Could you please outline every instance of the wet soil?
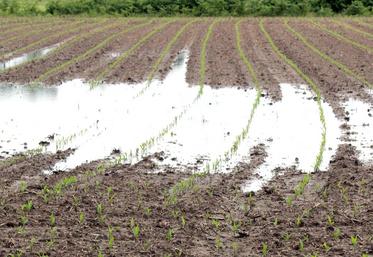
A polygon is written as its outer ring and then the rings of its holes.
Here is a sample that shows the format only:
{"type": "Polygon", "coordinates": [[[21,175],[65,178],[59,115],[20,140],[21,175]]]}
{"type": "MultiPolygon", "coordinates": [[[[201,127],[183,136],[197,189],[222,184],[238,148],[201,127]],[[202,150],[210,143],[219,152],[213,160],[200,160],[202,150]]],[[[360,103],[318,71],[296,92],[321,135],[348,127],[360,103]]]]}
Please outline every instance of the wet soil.
{"type": "MultiPolygon", "coordinates": [[[[133,46],[136,42],[153,28],[153,26],[157,26],[158,22],[152,22],[152,23],[138,29],[135,29],[118,36],[108,44],[83,60],[78,62],[74,65],[51,77],[47,82],[48,84],[55,83],[60,83],[67,79],[82,78],[88,81],[96,78],[97,74],[104,69],[121,54],[133,46]]],[[[126,27],[127,29],[134,25],[146,23],[146,20],[141,20],[139,21],[133,21],[126,27]]]]}
{"type": "Polygon", "coordinates": [[[2,81],[14,83],[29,83],[33,81],[53,67],[56,67],[65,62],[79,55],[85,53],[89,49],[93,47],[113,33],[117,33],[128,26],[127,24],[120,22],[116,22],[114,20],[110,30],[106,30],[101,32],[95,33],[92,35],[84,36],[72,45],[67,47],[61,51],[56,54],[51,54],[47,59],[35,60],[27,64],[21,66],[14,69],[9,70],[1,74],[0,75],[2,81]]]}
{"type": "Polygon", "coordinates": [[[264,162],[266,155],[264,145],[259,145],[250,150],[250,164],[241,164],[229,175],[216,174],[198,178],[190,189],[179,195],[176,202],[167,202],[169,189],[178,182],[190,176],[189,172],[175,173],[170,169],[164,173],[154,174],[158,166],[149,158],[133,166],[116,166],[102,170],[97,162],[85,165],[67,173],[59,173],[51,176],[27,180],[26,176],[8,175],[9,171],[19,175],[25,172],[30,177],[40,176],[40,171],[56,159],[65,157],[62,153],[52,156],[38,155],[0,170],[2,175],[12,179],[12,186],[3,186],[7,179],[1,179],[2,195],[0,213],[1,225],[0,255],[15,253],[17,249],[25,252],[28,257],[41,252],[50,256],[94,256],[101,252],[106,256],[190,256],[261,256],[265,244],[268,249],[268,256],[302,256],[316,252],[320,256],[359,256],[363,253],[373,254],[371,231],[373,227],[372,192],[373,175],[371,167],[365,167],[356,159],[354,149],[348,145],[341,145],[329,171],[314,173],[303,194],[288,204],[285,200],[287,196],[294,195],[293,189],[304,175],[294,170],[278,171],[279,175],[262,190],[254,195],[244,195],[239,191],[243,180],[251,177],[254,169],[264,162]],[[74,176],[77,182],[63,188],[60,194],[49,194],[47,203],[40,192],[44,188],[55,188],[61,180],[74,176]],[[31,200],[33,205],[30,211],[21,211],[21,205],[31,200]],[[110,247],[108,227],[113,229],[114,244],[110,247]],[[19,179],[28,181],[27,188],[21,191],[19,179]],[[22,216],[27,217],[28,223],[22,227],[19,220],[22,216]],[[357,236],[358,240],[355,246],[351,245],[351,236],[357,236]],[[137,224],[141,230],[138,237],[133,232],[137,224]],[[57,222],[50,224],[51,212],[55,217],[57,222]],[[98,205],[102,206],[102,212],[96,210],[98,205]]]}
{"type": "Polygon", "coordinates": [[[333,22],[326,20],[322,19],[320,20],[321,24],[328,26],[327,27],[327,28],[340,34],[351,40],[353,40],[361,44],[365,45],[369,47],[373,47],[373,40],[363,36],[363,35],[352,30],[347,29],[344,27],[340,25],[333,22]]]}
{"type": "Polygon", "coordinates": [[[345,19],[346,20],[342,20],[349,25],[353,26],[354,27],[359,30],[369,33],[373,35],[373,28],[365,25],[355,20],[345,19]]]}
{"type": "Polygon", "coordinates": [[[70,29],[79,24],[79,22],[59,21],[61,22],[56,22],[50,23],[46,25],[42,24],[43,25],[33,25],[29,27],[27,31],[18,31],[16,36],[11,38],[13,39],[8,41],[8,37],[0,42],[1,55],[5,55],[20,48],[26,44],[30,44],[43,38],[53,35],[57,31],[62,30],[66,30],[70,29]],[[35,33],[28,34],[33,31],[35,33]],[[24,37],[25,34],[29,36],[24,37]]]}
{"type": "Polygon", "coordinates": [[[90,21],[85,21],[74,23],[65,30],[56,34],[55,32],[49,34],[44,37],[40,38],[41,42],[35,45],[34,42],[29,43],[27,40],[20,40],[19,45],[12,51],[18,51],[14,54],[11,52],[5,54],[0,57],[0,62],[7,61],[11,59],[28,53],[39,49],[49,47],[58,44],[62,43],[67,40],[79,35],[83,33],[100,27],[105,25],[105,21],[90,21]]]}
{"type": "MultiPolygon", "coordinates": [[[[367,91],[368,87],[355,79],[350,77],[333,65],[324,60],[291,34],[286,28],[281,20],[275,19],[270,19],[265,24],[266,29],[274,40],[274,42],[285,55],[295,62],[305,74],[311,78],[319,87],[322,95],[328,103],[332,105],[334,111],[339,118],[344,118],[344,111],[340,104],[341,103],[352,97],[358,99],[368,102],[372,102],[373,100],[371,95],[369,95],[367,91]]],[[[350,55],[348,51],[345,55],[350,55]]],[[[317,33],[314,37],[318,37],[317,33]]],[[[351,56],[354,56],[352,51],[351,56]]]]}
{"type": "Polygon", "coordinates": [[[206,62],[206,84],[216,87],[233,86],[239,86],[241,85],[248,86],[249,76],[245,65],[240,59],[239,55],[236,49],[235,26],[235,20],[224,20],[224,21],[216,23],[215,27],[208,44],[206,62]],[[219,44],[214,43],[219,41],[219,44]]]}
{"type": "MultiPolygon", "coordinates": [[[[168,25],[160,31],[147,40],[142,46],[135,51],[124,61],[114,69],[108,77],[107,81],[111,83],[126,82],[134,83],[138,83],[146,80],[153,68],[160,54],[167,45],[182,26],[185,25],[186,21],[176,21],[168,25]]],[[[128,48],[132,47],[130,44],[128,48]]],[[[121,51],[121,53],[125,51],[121,51]]]]}
{"type": "Polygon", "coordinates": [[[306,38],[310,43],[329,56],[334,59],[340,62],[351,70],[356,74],[361,77],[365,79],[372,84],[373,82],[373,64],[372,60],[373,56],[365,51],[360,49],[356,49],[353,45],[337,40],[333,40],[334,38],[327,33],[320,30],[316,28],[311,24],[307,22],[297,21],[290,21],[289,24],[290,26],[306,38]],[[329,43],[333,41],[333,45],[329,43]]]}
{"type": "MultiPolygon", "coordinates": [[[[62,172],[47,176],[42,172],[68,156],[73,150],[51,154],[18,155],[0,161],[0,257],[22,251],[26,257],[44,254],[51,256],[98,256],[100,252],[105,256],[261,256],[268,251],[267,256],[360,256],[364,253],[373,255],[373,164],[362,164],[357,157],[356,149],[347,143],[339,146],[328,170],[311,173],[310,181],[301,194],[295,197],[294,189],[304,179],[304,174],[292,168],[275,169],[276,176],[261,190],[253,194],[243,194],[241,188],[246,180],[256,177],[255,170],[267,160],[266,146],[259,145],[247,150],[250,160],[239,164],[231,174],[212,174],[194,177],[193,183],[181,183],[186,187],[178,193],[176,198],[169,198],[171,189],[180,182],[192,177],[192,171],[178,172],[173,168],[161,165],[164,153],[157,153],[134,165],[105,166],[102,160],[82,165],[68,172],[62,172]],[[33,202],[29,209],[24,205],[28,200],[33,202]],[[352,245],[352,237],[357,239],[356,245],[352,245]],[[138,226],[140,234],[135,233],[138,226]]],[[[366,92],[366,87],[348,76],[313,53],[287,31],[278,19],[272,19],[265,22],[265,26],[280,49],[317,83],[323,96],[341,119],[346,115],[340,104],[351,96],[372,103],[372,99],[366,92]]],[[[233,19],[217,23],[207,50],[207,82],[217,86],[247,86],[251,79],[236,53],[233,19]]],[[[241,30],[243,48],[252,62],[262,85],[274,100],[281,100],[278,82],[303,82],[300,78],[274,54],[258,27],[257,20],[251,19],[242,23],[241,30]]],[[[47,59],[36,61],[0,75],[0,81],[15,82],[29,82],[51,68],[63,63],[93,47],[110,35],[128,27],[120,21],[116,21],[118,25],[111,30],[85,38],[55,55],[50,55],[47,59]]],[[[157,23],[121,36],[90,57],[49,78],[47,83],[57,83],[76,77],[91,78],[110,61],[110,53],[124,51],[132,46],[157,23]]],[[[164,46],[183,23],[179,22],[166,28],[132,55],[110,79],[118,81],[144,80],[149,69],[164,46]]],[[[186,46],[191,53],[188,65],[187,82],[198,85],[201,43],[212,19],[204,19],[199,21],[180,38],[159,68],[157,76],[165,76],[176,54],[186,46]]],[[[336,43],[334,39],[313,30],[306,23],[293,24],[306,35],[314,32],[315,44],[337,58],[344,58],[337,54],[343,53],[351,57],[351,61],[344,59],[351,68],[358,69],[358,58],[367,63],[367,58],[344,44],[336,43]],[[335,45],[327,48],[328,41],[335,45]]],[[[348,126],[343,126],[346,143],[349,139],[348,126]]]]}
{"type": "Polygon", "coordinates": [[[268,92],[269,96],[276,101],[281,100],[281,92],[279,84],[284,82],[298,84],[304,84],[303,80],[273,52],[270,45],[260,31],[258,24],[260,22],[256,19],[253,19],[248,22],[245,22],[240,26],[242,46],[248,58],[252,63],[261,87],[268,92]]]}

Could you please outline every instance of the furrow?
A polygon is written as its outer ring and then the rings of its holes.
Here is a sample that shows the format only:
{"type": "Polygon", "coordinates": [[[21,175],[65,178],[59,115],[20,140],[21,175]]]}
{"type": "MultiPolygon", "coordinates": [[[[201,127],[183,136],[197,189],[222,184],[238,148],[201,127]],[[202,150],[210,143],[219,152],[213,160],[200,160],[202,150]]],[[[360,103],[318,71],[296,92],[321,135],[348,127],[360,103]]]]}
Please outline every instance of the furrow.
{"type": "Polygon", "coordinates": [[[172,22],[174,20],[170,20],[166,22],[155,28],[150,32],[147,34],[129,49],[123,53],[112,62],[108,65],[108,67],[100,72],[95,78],[92,83],[93,86],[96,86],[98,84],[103,82],[106,78],[108,76],[117,68],[120,63],[121,63],[137,49],[141,47],[144,43],[154,35],[158,33],[165,27],[172,22]]]}
{"type": "Polygon", "coordinates": [[[148,23],[142,23],[138,25],[135,25],[120,32],[121,33],[114,34],[108,37],[97,45],[87,50],[87,51],[80,55],[49,70],[35,79],[33,83],[40,83],[42,82],[52,75],[57,73],[78,62],[83,60],[103,47],[107,44],[109,43],[116,38],[120,36],[136,29],[138,29],[145,26],[149,24],[151,22],[146,22],[148,23]]]}
{"type": "Polygon", "coordinates": [[[319,108],[320,120],[322,127],[322,139],[320,145],[319,152],[316,157],[314,168],[314,170],[319,170],[323,158],[323,154],[325,150],[326,140],[326,133],[327,127],[323,109],[320,91],[318,87],[315,82],[302,71],[295,62],[287,57],[277,46],[274,42],[272,38],[265,28],[263,19],[261,19],[259,25],[262,32],[264,34],[271,46],[273,51],[285,62],[294,69],[295,72],[301,77],[302,77],[305,82],[307,82],[316,95],[317,99],[317,103],[319,108]]]}
{"type": "Polygon", "coordinates": [[[343,64],[327,55],[309,42],[301,33],[297,31],[288,24],[288,20],[286,18],[284,21],[285,26],[289,32],[290,32],[297,38],[305,45],[315,53],[328,62],[336,66],[341,70],[347,75],[352,77],[371,88],[373,87],[373,85],[367,81],[367,79],[357,74],[343,64]]]}
{"type": "Polygon", "coordinates": [[[363,35],[368,38],[373,39],[373,34],[369,33],[365,31],[360,30],[355,27],[344,22],[339,21],[335,19],[330,19],[331,22],[337,24],[350,30],[358,33],[362,35],[363,35]]]}
{"type": "Polygon", "coordinates": [[[350,44],[358,48],[366,51],[371,54],[373,53],[373,48],[359,43],[344,36],[334,31],[329,29],[325,26],[321,24],[313,19],[310,20],[310,21],[312,25],[313,25],[321,30],[326,32],[330,35],[339,40],[350,44]]]}
{"type": "Polygon", "coordinates": [[[136,94],[135,98],[139,97],[144,94],[147,89],[149,88],[160,65],[164,60],[166,56],[178,40],[188,27],[197,21],[198,20],[194,19],[181,27],[170,41],[162,51],[160,55],[154,64],[150,72],[147,77],[147,81],[145,87],[139,91],[140,92],[136,94]]]}

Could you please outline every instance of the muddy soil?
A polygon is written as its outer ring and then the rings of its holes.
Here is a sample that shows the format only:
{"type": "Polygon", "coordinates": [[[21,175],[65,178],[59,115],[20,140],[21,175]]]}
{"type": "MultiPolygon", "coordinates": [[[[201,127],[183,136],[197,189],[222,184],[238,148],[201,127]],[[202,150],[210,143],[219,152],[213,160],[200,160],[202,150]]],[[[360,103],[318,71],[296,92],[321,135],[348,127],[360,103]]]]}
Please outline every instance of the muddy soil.
{"type": "Polygon", "coordinates": [[[342,20],[349,25],[353,26],[354,27],[359,30],[369,33],[373,35],[373,28],[366,25],[355,20],[345,19],[346,20],[342,20]]]}
{"type": "MultiPolygon", "coordinates": [[[[355,79],[350,77],[333,65],[327,62],[311,50],[289,32],[281,20],[273,19],[265,22],[265,27],[273,39],[275,43],[283,53],[297,64],[303,72],[304,72],[317,84],[321,91],[322,95],[328,103],[332,105],[334,111],[340,118],[344,118],[344,111],[340,104],[341,103],[352,97],[368,102],[372,102],[373,100],[371,95],[369,95],[367,91],[368,87],[355,79]]],[[[351,53],[346,53],[344,54],[348,55],[351,53]]],[[[350,56],[354,56],[352,52],[350,56]]]]}
{"type": "MultiPolygon", "coordinates": [[[[52,84],[64,82],[64,81],[69,79],[80,78],[85,79],[88,81],[96,78],[97,74],[101,71],[106,68],[108,64],[115,60],[119,55],[127,50],[133,45],[142,37],[151,30],[153,26],[157,26],[158,22],[153,22],[140,28],[132,30],[126,33],[119,35],[113,40],[108,44],[98,50],[83,60],[82,60],[54,75],[49,78],[46,82],[48,84],[52,84]]],[[[139,24],[143,24],[147,22],[146,20],[141,20],[137,21],[133,21],[125,28],[127,29],[139,24]]],[[[98,41],[97,44],[102,41],[98,41]]]]}
{"type": "Polygon", "coordinates": [[[67,30],[73,28],[79,24],[79,22],[74,22],[62,21],[60,22],[55,22],[45,25],[40,25],[32,26],[26,31],[18,31],[16,36],[11,39],[13,40],[8,40],[6,39],[2,40],[0,47],[1,51],[1,55],[4,55],[20,48],[26,44],[30,44],[43,38],[53,35],[56,31],[63,30],[67,30]],[[33,32],[31,31],[35,31],[31,35],[27,33],[33,32]],[[26,37],[23,35],[27,35],[26,37]]]}
{"type": "Polygon", "coordinates": [[[11,52],[0,57],[0,62],[7,61],[11,59],[23,55],[21,54],[26,54],[36,50],[48,47],[58,44],[62,43],[65,41],[88,31],[90,31],[106,24],[104,21],[83,21],[78,23],[72,23],[72,25],[61,33],[55,34],[57,33],[52,33],[44,37],[40,38],[41,42],[37,44],[31,43],[30,45],[28,41],[19,40],[20,45],[13,51],[17,51],[16,54],[11,54],[11,52]],[[74,31],[68,31],[72,29],[74,31]],[[23,48],[25,50],[19,50],[23,48]]]}
{"type": "Polygon", "coordinates": [[[259,21],[255,19],[253,19],[248,22],[245,22],[240,26],[242,46],[248,58],[252,63],[261,87],[268,92],[269,96],[276,101],[281,100],[281,92],[279,84],[285,82],[299,84],[304,84],[303,80],[273,52],[270,45],[267,41],[262,33],[261,33],[258,25],[259,21]]]}
{"type": "Polygon", "coordinates": [[[239,55],[236,49],[236,40],[235,35],[234,20],[224,20],[224,21],[216,23],[213,34],[211,36],[206,52],[207,52],[206,63],[206,84],[218,87],[229,86],[236,86],[243,85],[248,86],[249,78],[246,67],[240,59],[239,55]],[[217,44],[214,42],[220,42],[217,44]]]}
{"type": "MultiPolygon", "coordinates": [[[[111,83],[126,82],[134,83],[138,83],[146,80],[153,67],[164,47],[166,47],[168,43],[182,26],[187,22],[185,21],[177,21],[173,22],[154,35],[148,40],[139,48],[135,51],[124,61],[115,68],[108,76],[107,81],[111,83]]],[[[128,44],[129,49],[133,44],[128,44]]],[[[91,77],[91,75],[87,74],[87,78],[91,77]]],[[[123,54],[123,50],[118,52],[123,54]]],[[[90,71],[95,73],[95,70],[90,71]]]]}
{"type": "Polygon", "coordinates": [[[328,26],[327,27],[327,28],[340,34],[351,40],[353,40],[361,44],[365,45],[369,47],[373,47],[373,40],[369,38],[365,37],[359,33],[356,32],[345,28],[345,27],[342,26],[333,22],[326,20],[322,19],[320,20],[321,24],[328,26]]]}
{"type": "MultiPolygon", "coordinates": [[[[260,256],[267,245],[268,256],[301,256],[317,253],[321,256],[359,256],[363,253],[372,254],[373,203],[371,194],[373,179],[372,167],[365,167],[356,159],[354,149],[347,145],[341,145],[329,171],[314,173],[303,194],[294,200],[291,205],[285,200],[287,196],[294,195],[293,189],[305,175],[293,170],[286,170],[285,175],[279,175],[261,191],[254,195],[241,195],[240,190],[243,179],[250,178],[254,169],[265,161],[265,148],[261,145],[251,148],[251,164],[240,164],[231,175],[211,175],[197,179],[191,188],[179,195],[176,202],[169,203],[168,193],[171,187],[192,174],[168,171],[160,174],[152,174],[158,167],[149,158],[134,166],[116,166],[102,170],[97,162],[82,166],[68,173],[61,173],[39,179],[28,180],[15,174],[12,186],[4,186],[6,179],[1,180],[2,195],[0,213],[1,225],[0,255],[4,256],[19,250],[25,252],[28,257],[41,252],[50,256],[96,256],[100,252],[107,256],[193,256],[260,256]],[[61,180],[73,177],[77,180],[72,185],[64,186],[60,194],[40,194],[43,188],[55,188],[61,180]],[[21,210],[21,205],[31,200],[33,206],[30,211],[21,210]],[[19,186],[21,178],[30,181],[25,189],[19,186]],[[19,225],[21,217],[27,217],[28,221],[24,226],[19,225]],[[356,236],[358,240],[355,246],[351,245],[351,236],[356,236]],[[138,226],[140,231],[138,237],[134,230],[138,226]],[[112,237],[108,231],[108,227],[113,228],[112,237]],[[56,221],[51,223],[52,212],[56,221]],[[112,244],[108,240],[114,237],[112,244]]],[[[41,170],[63,155],[55,156],[35,156],[0,170],[3,177],[11,170],[17,174],[28,170],[27,175],[31,177],[39,176],[41,170]]]]}
{"type": "Polygon", "coordinates": [[[76,42],[71,46],[66,47],[61,51],[56,54],[51,54],[48,58],[39,60],[35,60],[31,62],[21,66],[14,69],[9,70],[1,74],[0,75],[2,81],[14,83],[29,83],[33,81],[46,72],[52,68],[57,66],[67,61],[72,59],[78,55],[82,54],[102,41],[106,39],[105,38],[113,33],[117,33],[122,30],[130,26],[121,22],[114,22],[110,30],[106,30],[102,32],[94,33],[93,35],[85,36],[76,42]]]}
{"type": "Polygon", "coordinates": [[[340,41],[335,39],[327,33],[320,30],[316,28],[309,23],[300,21],[290,21],[289,25],[307,39],[310,43],[329,56],[334,59],[346,66],[356,74],[361,77],[365,79],[373,85],[373,64],[372,60],[373,56],[365,51],[357,48],[345,42],[340,41]],[[329,44],[334,40],[333,44],[329,44]]]}

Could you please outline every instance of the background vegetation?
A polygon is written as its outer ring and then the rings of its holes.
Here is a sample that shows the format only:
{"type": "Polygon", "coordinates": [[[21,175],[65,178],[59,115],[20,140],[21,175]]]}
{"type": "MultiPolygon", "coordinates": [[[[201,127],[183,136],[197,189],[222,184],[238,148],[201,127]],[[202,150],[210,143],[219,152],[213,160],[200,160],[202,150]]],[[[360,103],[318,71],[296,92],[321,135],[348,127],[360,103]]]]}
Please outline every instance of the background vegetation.
{"type": "Polygon", "coordinates": [[[131,16],[153,15],[156,16],[174,16],[178,15],[191,16],[242,16],[246,15],[259,16],[298,16],[311,15],[330,16],[335,14],[356,15],[373,15],[373,0],[0,0],[0,14],[29,15],[76,15],[80,14],[93,15],[99,15],[106,14],[110,15],[131,16]]]}

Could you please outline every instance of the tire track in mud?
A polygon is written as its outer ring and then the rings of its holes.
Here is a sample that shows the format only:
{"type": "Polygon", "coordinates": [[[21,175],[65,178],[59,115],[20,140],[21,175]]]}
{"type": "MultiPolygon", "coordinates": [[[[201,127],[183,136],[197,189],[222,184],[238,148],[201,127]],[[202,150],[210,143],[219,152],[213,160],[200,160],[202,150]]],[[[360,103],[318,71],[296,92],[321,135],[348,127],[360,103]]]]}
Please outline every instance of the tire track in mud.
{"type": "Polygon", "coordinates": [[[141,28],[151,23],[149,22],[145,23],[141,23],[136,25],[130,26],[127,28],[117,33],[115,33],[111,34],[111,36],[104,38],[104,40],[90,48],[84,52],[80,55],[76,56],[72,59],[71,59],[48,71],[40,76],[36,79],[35,78],[34,83],[40,83],[47,80],[50,77],[55,74],[57,74],[61,72],[67,68],[85,59],[94,53],[98,51],[103,48],[109,43],[120,36],[124,35],[128,33],[141,28]]]}
{"type": "Polygon", "coordinates": [[[325,150],[326,140],[326,135],[327,125],[325,120],[324,111],[322,105],[321,93],[316,83],[308,76],[304,73],[301,69],[293,60],[288,58],[285,53],[280,50],[273,40],[271,36],[265,28],[264,21],[262,18],[259,25],[262,32],[270,43],[274,52],[285,62],[295,70],[297,74],[302,77],[304,81],[308,83],[312,90],[316,95],[317,99],[317,103],[319,108],[320,117],[320,121],[322,126],[322,140],[320,146],[319,152],[316,157],[314,168],[315,171],[319,170],[323,158],[323,154],[325,150]]]}
{"type": "Polygon", "coordinates": [[[16,66],[3,71],[4,75],[0,76],[1,80],[5,81],[16,82],[21,82],[30,83],[29,77],[35,77],[39,74],[46,71],[38,70],[44,67],[44,70],[49,69],[48,63],[51,63],[51,68],[62,59],[64,59],[64,56],[59,57],[59,54],[63,54],[65,49],[69,51],[69,47],[73,48],[75,43],[82,45],[88,41],[89,42],[96,34],[103,33],[108,30],[115,30],[123,24],[116,22],[105,21],[104,24],[100,24],[92,28],[85,32],[78,35],[72,37],[64,42],[59,46],[51,52],[44,56],[40,58],[35,59],[30,62],[26,62],[16,66]],[[24,74],[20,77],[19,74],[24,74]],[[80,41],[85,40],[82,42],[80,41]]]}
{"type": "Polygon", "coordinates": [[[356,41],[352,40],[345,36],[337,32],[333,31],[329,29],[324,25],[314,19],[310,19],[311,24],[320,29],[326,32],[333,37],[341,41],[345,42],[354,46],[358,48],[366,51],[371,54],[373,54],[373,48],[362,44],[356,41]]]}
{"type": "Polygon", "coordinates": [[[95,27],[104,25],[102,21],[94,21],[91,25],[91,23],[87,24],[87,21],[83,21],[71,26],[73,27],[59,32],[52,35],[48,35],[38,40],[26,45],[18,47],[14,50],[7,53],[0,54],[0,61],[5,61],[18,56],[27,52],[33,51],[39,48],[41,48],[56,44],[64,44],[67,37],[67,41],[71,41],[75,37],[80,36],[77,33],[83,30],[88,31],[95,27]]]}
{"type": "Polygon", "coordinates": [[[151,38],[155,35],[161,32],[165,27],[171,23],[175,22],[175,21],[171,19],[154,28],[137,42],[133,45],[127,50],[123,53],[122,53],[111,62],[109,63],[107,67],[99,72],[94,78],[91,82],[93,86],[97,85],[97,83],[102,83],[112,74],[113,74],[120,64],[126,60],[129,56],[144,44],[151,38]]]}
{"type": "Polygon", "coordinates": [[[323,59],[331,64],[335,65],[337,67],[347,75],[352,77],[371,88],[373,87],[373,83],[372,85],[368,80],[370,78],[363,77],[358,74],[357,74],[349,68],[343,64],[329,56],[328,54],[322,51],[310,42],[298,31],[289,25],[289,23],[288,19],[284,19],[284,23],[287,30],[289,31],[305,45],[311,50],[318,55],[323,59]]]}

